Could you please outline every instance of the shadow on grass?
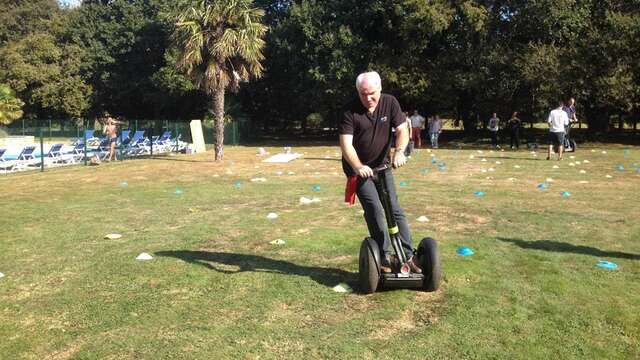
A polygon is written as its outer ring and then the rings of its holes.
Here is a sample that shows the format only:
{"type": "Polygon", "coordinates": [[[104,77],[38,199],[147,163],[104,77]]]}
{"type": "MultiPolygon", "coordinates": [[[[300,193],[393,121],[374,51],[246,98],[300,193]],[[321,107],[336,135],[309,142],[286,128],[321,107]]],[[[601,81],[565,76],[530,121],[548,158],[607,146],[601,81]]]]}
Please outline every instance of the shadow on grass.
{"type": "Polygon", "coordinates": [[[353,289],[357,289],[357,274],[339,269],[299,265],[285,261],[272,259],[257,255],[219,252],[201,251],[178,250],[176,251],[161,251],[154,253],[158,256],[177,258],[187,262],[200,265],[212,270],[227,274],[233,274],[243,272],[263,272],[290,275],[306,276],[320,284],[330,287],[334,287],[340,283],[346,283],[353,289]],[[236,266],[240,269],[234,270],[224,269],[223,266],[236,266]]]}
{"type": "Polygon", "coordinates": [[[572,253],[590,255],[602,258],[618,258],[636,260],[640,260],[640,254],[636,254],[614,251],[605,251],[592,247],[579,245],[575,245],[568,243],[551,240],[546,240],[528,241],[520,239],[514,239],[497,237],[497,239],[501,241],[511,243],[524,249],[530,249],[547,251],[558,252],[572,253]]]}
{"type": "Polygon", "coordinates": [[[161,156],[147,157],[148,161],[149,160],[174,161],[179,162],[204,163],[216,163],[221,164],[224,162],[222,161],[215,162],[214,155],[212,154],[210,158],[198,159],[193,159],[181,158],[161,156]]]}
{"type": "Polygon", "coordinates": [[[309,160],[332,161],[341,162],[341,158],[328,158],[310,157],[305,157],[301,159],[308,160],[309,160]]]}

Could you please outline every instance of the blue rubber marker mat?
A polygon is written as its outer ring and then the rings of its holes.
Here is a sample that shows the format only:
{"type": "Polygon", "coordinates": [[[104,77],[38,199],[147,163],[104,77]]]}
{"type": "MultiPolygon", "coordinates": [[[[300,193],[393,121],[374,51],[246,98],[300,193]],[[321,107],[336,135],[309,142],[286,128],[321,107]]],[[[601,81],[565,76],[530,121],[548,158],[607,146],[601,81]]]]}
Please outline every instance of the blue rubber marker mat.
{"type": "Polygon", "coordinates": [[[604,269],[610,270],[614,270],[618,268],[618,265],[612,262],[601,260],[595,265],[598,267],[604,269]]]}
{"type": "Polygon", "coordinates": [[[485,193],[481,191],[477,191],[473,194],[477,197],[484,197],[485,195],[485,193]]]}
{"type": "Polygon", "coordinates": [[[538,189],[544,190],[548,188],[548,185],[545,183],[539,183],[537,186],[538,189]]]}
{"type": "Polygon", "coordinates": [[[457,254],[461,256],[470,256],[474,255],[474,251],[471,248],[467,247],[459,247],[456,251],[457,254]]]}

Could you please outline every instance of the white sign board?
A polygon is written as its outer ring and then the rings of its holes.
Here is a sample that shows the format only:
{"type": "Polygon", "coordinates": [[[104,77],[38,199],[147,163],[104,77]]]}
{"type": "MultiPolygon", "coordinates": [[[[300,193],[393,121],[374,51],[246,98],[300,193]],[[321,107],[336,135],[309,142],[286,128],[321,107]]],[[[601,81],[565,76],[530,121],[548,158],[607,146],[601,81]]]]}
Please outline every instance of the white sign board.
{"type": "Polygon", "coordinates": [[[206,152],[201,120],[192,120],[190,123],[190,127],[193,144],[193,152],[195,153],[206,152]]]}

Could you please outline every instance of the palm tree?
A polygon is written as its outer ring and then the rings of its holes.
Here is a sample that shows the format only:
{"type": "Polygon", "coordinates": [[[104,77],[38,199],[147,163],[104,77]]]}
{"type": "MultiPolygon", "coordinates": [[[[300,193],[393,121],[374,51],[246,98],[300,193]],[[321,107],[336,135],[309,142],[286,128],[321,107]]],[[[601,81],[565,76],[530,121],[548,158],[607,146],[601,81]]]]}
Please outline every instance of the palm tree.
{"type": "Polygon", "coordinates": [[[260,61],[264,59],[262,52],[265,43],[263,38],[268,28],[260,22],[264,12],[259,9],[251,7],[253,1],[247,0],[201,0],[182,12],[178,17],[172,37],[178,51],[177,67],[188,74],[196,86],[212,96],[211,109],[214,115],[215,131],[215,161],[222,159],[223,153],[224,125],[224,98],[226,89],[237,91],[241,81],[248,81],[251,77],[260,78],[263,68],[260,61]]]}
{"type": "Polygon", "coordinates": [[[25,104],[18,98],[17,98],[15,93],[10,87],[6,85],[0,84],[0,124],[8,125],[15,120],[21,118],[23,114],[22,107],[25,104]]]}

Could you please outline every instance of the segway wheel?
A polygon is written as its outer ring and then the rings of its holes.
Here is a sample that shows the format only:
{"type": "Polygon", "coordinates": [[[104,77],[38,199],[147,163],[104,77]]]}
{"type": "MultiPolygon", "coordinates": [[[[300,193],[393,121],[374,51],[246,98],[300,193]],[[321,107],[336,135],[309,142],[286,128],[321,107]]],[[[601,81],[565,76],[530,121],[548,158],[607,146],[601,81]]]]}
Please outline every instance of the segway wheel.
{"type": "Polygon", "coordinates": [[[374,293],[377,289],[380,282],[380,270],[379,266],[380,256],[379,247],[376,241],[371,238],[365,238],[361,245],[359,257],[359,278],[361,291],[366,294],[374,293]]]}
{"type": "Polygon", "coordinates": [[[569,142],[571,149],[569,152],[575,152],[577,148],[576,147],[576,143],[572,138],[569,142]]]}
{"type": "Polygon", "coordinates": [[[422,239],[418,249],[418,255],[424,276],[423,285],[423,289],[427,291],[435,291],[439,288],[441,277],[441,264],[436,241],[432,238],[429,237],[422,239]]]}

